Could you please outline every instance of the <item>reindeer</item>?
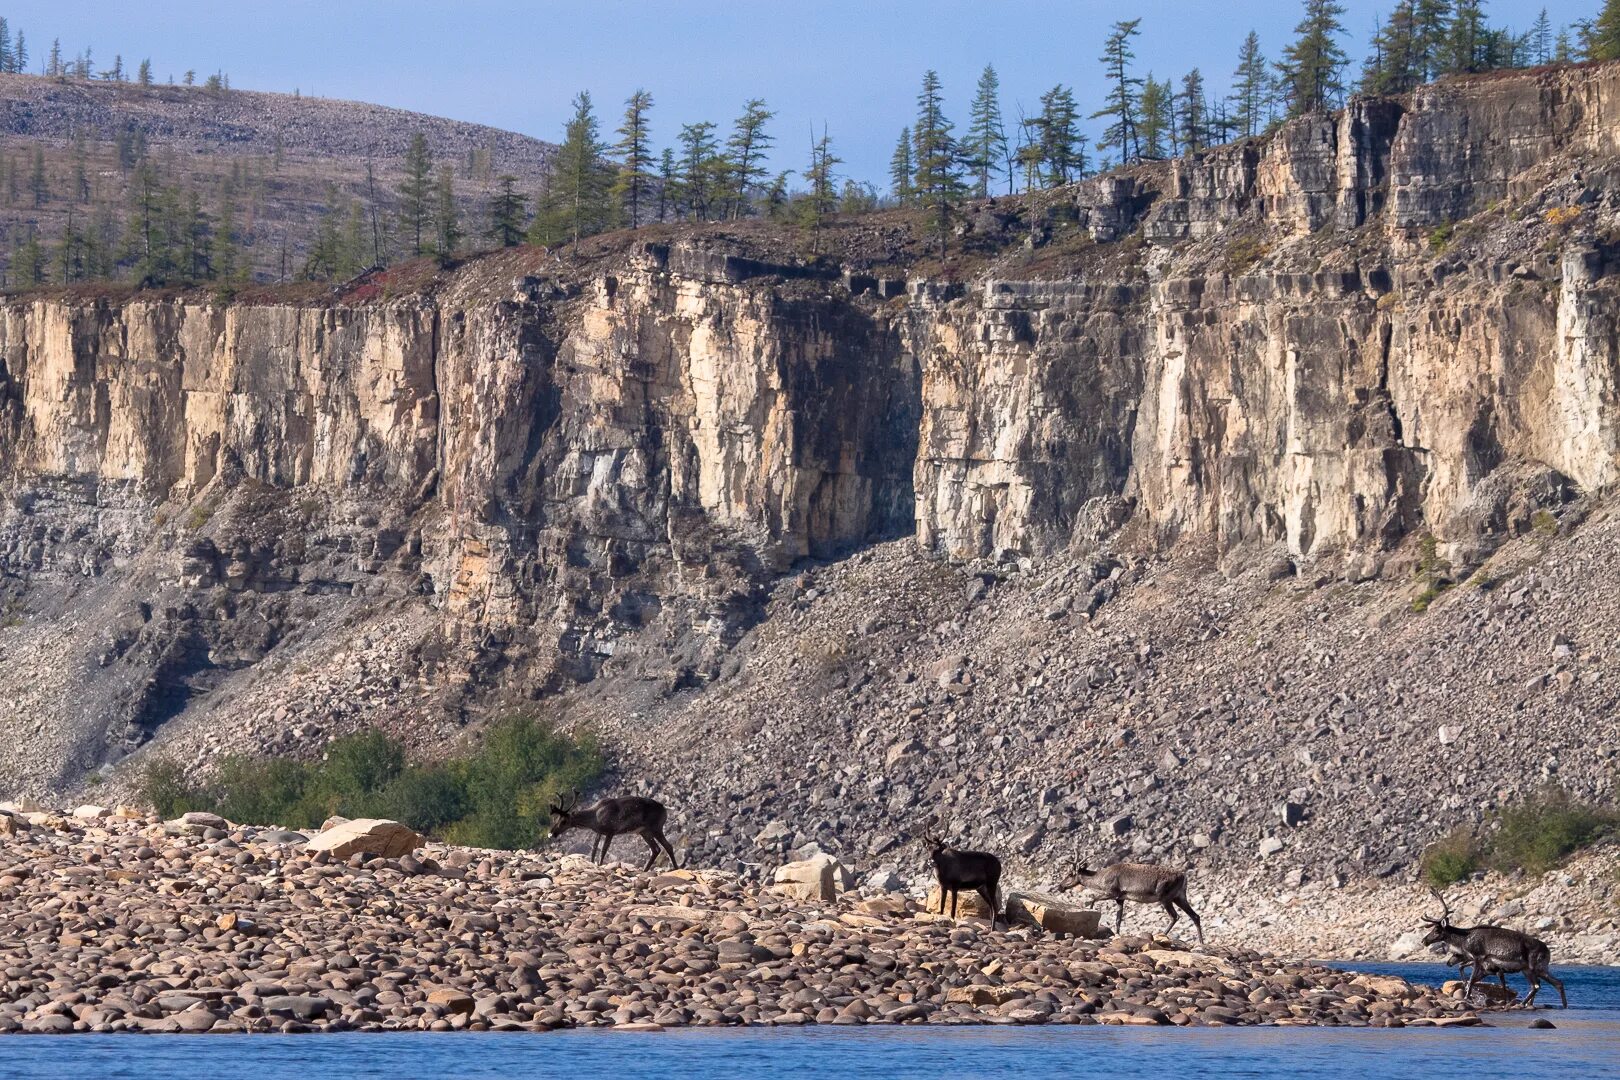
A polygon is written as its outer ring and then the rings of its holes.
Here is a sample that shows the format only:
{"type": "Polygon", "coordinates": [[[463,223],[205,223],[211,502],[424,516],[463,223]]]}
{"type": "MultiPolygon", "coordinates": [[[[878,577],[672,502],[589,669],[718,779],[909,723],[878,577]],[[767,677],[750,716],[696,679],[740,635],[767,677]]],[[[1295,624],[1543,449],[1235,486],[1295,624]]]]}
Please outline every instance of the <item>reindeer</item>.
{"type": "Polygon", "coordinates": [[[1549,972],[1550,949],[1544,942],[1527,934],[1501,927],[1486,925],[1461,928],[1452,924],[1449,905],[1438,891],[1431,887],[1431,891],[1441,903],[1442,913],[1439,919],[1423,918],[1429,929],[1422,942],[1427,946],[1443,945],[1451,956],[1461,955],[1465,965],[1473,964],[1464,995],[1470,999],[1481,977],[1493,973],[1501,977],[1502,986],[1506,986],[1506,972],[1523,972],[1530,989],[1523,1003],[1527,1007],[1533,1004],[1543,979],[1559,989],[1562,1007],[1567,1008],[1567,996],[1563,983],[1549,972]]]}
{"type": "Polygon", "coordinates": [[[956,918],[959,891],[964,888],[973,889],[985,900],[991,910],[991,929],[995,928],[998,915],[998,887],[1002,870],[1000,860],[994,855],[982,852],[960,850],[948,846],[927,828],[919,833],[919,839],[929,854],[935,868],[940,891],[941,914],[945,914],[945,896],[950,895],[950,917],[956,918]]]}
{"type": "Polygon", "coordinates": [[[1196,928],[1200,944],[1204,943],[1201,919],[1187,899],[1187,880],[1185,872],[1149,864],[1119,863],[1094,871],[1081,864],[1076,867],[1073,877],[1058,887],[1062,892],[1083,885],[1091,891],[1118,903],[1116,933],[1122,933],[1123,921],[1126,900],[1141,903],[1159,903],[1170,917],[1166,934],[1179,919],[1178,907],[1188,915],[1196,928]]]}
{"type": "Polygon", "coordinates": [[[674,851],[662,830],[668,814],[664,805],[653,799],[635,796],[603,799],[583,810],[576,809],[580,796],[576,790],[565,800],[557,800],[549,807],[552,820],[549,836],[554,839],[575,828],[585,828],[598,834],[592,845],[592,862],[600,863],[605,859],[613,839],[619,834],[636,833],[647,842],[651,850],[650,858],[644,869],[651,870],[661,854],[668,853],[672,868],[679,865],[674,851]]]}

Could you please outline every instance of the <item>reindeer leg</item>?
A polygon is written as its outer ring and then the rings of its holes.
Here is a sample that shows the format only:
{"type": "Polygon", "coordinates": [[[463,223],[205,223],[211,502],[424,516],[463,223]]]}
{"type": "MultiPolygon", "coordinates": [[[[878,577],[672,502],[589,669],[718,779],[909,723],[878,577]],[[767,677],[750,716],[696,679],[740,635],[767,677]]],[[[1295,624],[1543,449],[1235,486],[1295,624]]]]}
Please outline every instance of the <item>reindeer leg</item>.
{"type": "Polygon", "coordinates": [[[1564,985],[1561,980],[1554,976],[1549,972],[1542,972],[1542,976],[1547,981],[1553,984],[1559,992],[1561,1001],[1561,1007],[1567,1009],[1568,1005],[1564,985]]]}
{"type": "Polygon", "coordinates": [[[643,871],[651,870],[662,853],[662,850],[652,836],[650,830],[642,830],[639,834],[650,847],[650,856],[643,871]]]}
{"type": "Polygon", "coordinates": [[[678,869],[679,865],[675,852],[672,846],[660,829],[655,829],[654,834],[657,840],[663,847],[670,859],[672,869],[678,869]]]}
{"type": "Polygon", "coordinates": [[[1122,936],[1123,934],[1123,918],[1125,910],[1125,901],[1123,897],[1117,899],[1117,905],[1116,934],[1122,936]]]}
{"type": "Polygon", "coordinates": [[[1205,941],[1200,918],[1196,912],[1184,898],[1177,898],[1175,902],[1186,913],[1193,923],[1197,932],[1200,944],[1204,944],[1205,941]]]}
{"type": "Polygon", "coordinates": [[[1540,988],[1540,981],[1530,968],[1526,968],[1525,973],[1528,985],[1530,989],[1522,1005],[1527,1008],[1532,1007],[1534,1000],[1538,993],[1540,988]]]}
{"type": "Polygon", "coordinates": [[[978,894],[984,899],[991,913],[991,927],[993,931],[996,927],[997,907],[993,891],[986,885],[982,885],[977,888],[978,894]]]}
{"type": "Polygon", "coordinates": [[[1468,982],[1465,989],[1465,1001],[1471,1001],[1477,984],[1482,973],[1482,965],[1476,960],[1471,971],[1468,982]]]}
{"type": "Polygon", "coordinates": [[[1172,902],[1168,899],[1164,899],[1160,901],[1163,908],[1170,917],[1170,921],[1167,925],[1165,933],[1168,936],[1179,918],[1179,914],[1176,910],[1172,902]]]}
{"type": "Polygon", "coordinates": [[[604,836],[602,847],[602,861],[604,864],[608,861],[611,844],[616,834],[612,832],[606,832],[604,836]]]}

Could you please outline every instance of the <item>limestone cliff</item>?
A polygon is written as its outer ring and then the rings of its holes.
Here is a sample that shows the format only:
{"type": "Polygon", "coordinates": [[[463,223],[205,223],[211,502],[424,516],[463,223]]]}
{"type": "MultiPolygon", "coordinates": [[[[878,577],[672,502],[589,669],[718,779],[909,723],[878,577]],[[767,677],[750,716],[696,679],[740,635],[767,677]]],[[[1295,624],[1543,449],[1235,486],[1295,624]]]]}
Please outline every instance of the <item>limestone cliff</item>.
{"type": "Polygon", "coordinates": [[[759,615],[762,589],[801,558],[833,559],[877,539],[913,535],[919,548],[955,559],[1030,559],[1107,543],[1169,550],[1211,543],[1223,556],[1282,543],[1294,557],[1366,577],[1408,537],[1431,532],[1459,568],[1473,564],[1547,505],[1612,486],[1619,463],[1614,252],[1620,67],[1602,66],[1441,83],[1406,101],[1359,100],[1338,116],[1300,119],[1273,136],[1087,181],[1048,195],[968,206],[952,241],[963,254],[942,273],[850,243],[838,258],[795,259],[796,238],[690,229],[570,262],[537,251],[488,257],[416,294],[388,298],[373,285],[314,300],[17,296],[0,307],[0,564],[10,613],[0,639],[12,692],[0,710],[0,741],[47,748],[10,759],[20,789],[66,783],[140,745],[171,720],[216,717],[219,745],[261,745],[345,721],[395,719],[437,738],[479,706],[616,671],[676,689],[723,675],[728,649],[759,615]]]}

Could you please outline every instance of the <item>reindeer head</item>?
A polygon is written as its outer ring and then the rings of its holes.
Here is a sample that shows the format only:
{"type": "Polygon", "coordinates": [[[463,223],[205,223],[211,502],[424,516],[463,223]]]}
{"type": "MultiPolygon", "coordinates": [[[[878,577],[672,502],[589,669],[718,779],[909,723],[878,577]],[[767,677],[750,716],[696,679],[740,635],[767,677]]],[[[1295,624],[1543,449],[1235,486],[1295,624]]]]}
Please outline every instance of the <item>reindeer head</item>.
{"type": "Polygon", "coordinates": [[[1059,891],[1066,892],[1085,884],[1087,878],[1091,877],[1095,873],[1083,861],[1077,863],[1070,877],[1058,886],[1059,891]]]}
{"type": "Polygon", "coordinates": [[[1444,943],[1448,940],[1448,934],[1456,929],[1451,922],[1449,905],[1438,891],[1431,886],[1430,890],[1441,904],[1442,910],[1440,918],[1423,917],[1422,922],[1429,928],[1422,941],[1425,946],[1431,947],[1444,943]]]}
{"type": "Polygon", "coordinates": [[[917,839],[927,853],[932,854],[942,849],[945,845],[931,829],[925,826],[917,833],[917,839]]]}
{"type": "Polygon", "coordinates": [[[579,801],[579,794],[577,790],[569,795],[558,799],[550,805],[549,810],[552,820],[549,832],[550,838],[556,838],[566,832],[571,826],[571,816],[579,801]]]}

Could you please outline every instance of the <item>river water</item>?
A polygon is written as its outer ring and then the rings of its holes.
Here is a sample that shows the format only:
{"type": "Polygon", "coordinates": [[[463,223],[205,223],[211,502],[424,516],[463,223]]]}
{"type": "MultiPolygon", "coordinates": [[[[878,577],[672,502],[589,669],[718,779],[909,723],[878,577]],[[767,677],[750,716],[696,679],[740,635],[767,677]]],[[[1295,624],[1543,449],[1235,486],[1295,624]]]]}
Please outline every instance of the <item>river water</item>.
{"type": "MultiPolygon", "coordinates": [[[[510,1080],[704,1076],[767,1080],[809,1077],[892,1078],[1097,1076],[1117,1080],[1352,1077],[1356,1080],[1434,1076],[1539,1078],[1620,1076],[1620,968],[1558,967],[1568,987],[1572,1008],[1489,1014],[1489,1027],[1437,1029],[1042,1027],[904,1027],[696,1030],[625,1034],[604,1030],[544,1033],[260,1035],[250,1036],[10,1036],[0,1039],[0,1080],[228,1080],[417,1080],[423,1078],[510,1080]],[[1530,1029],[1534,1018],[1552,1019],[1557,1030],[1530,1029]]],[[[1447,978],[1450,970],[1436,965],[1345,965],[1349,969],[1434,983],[1447,978]]]]}

